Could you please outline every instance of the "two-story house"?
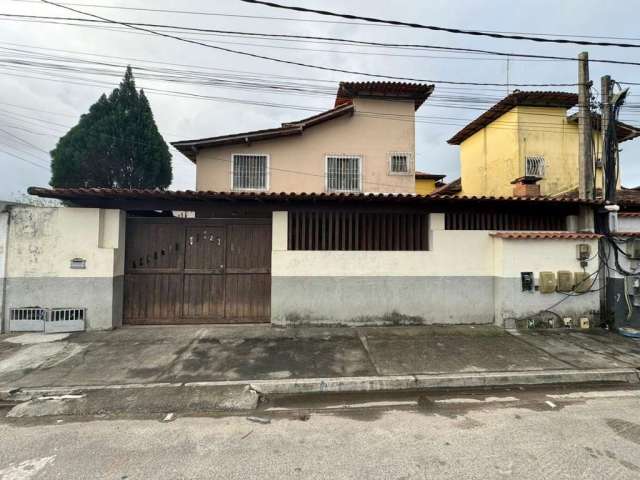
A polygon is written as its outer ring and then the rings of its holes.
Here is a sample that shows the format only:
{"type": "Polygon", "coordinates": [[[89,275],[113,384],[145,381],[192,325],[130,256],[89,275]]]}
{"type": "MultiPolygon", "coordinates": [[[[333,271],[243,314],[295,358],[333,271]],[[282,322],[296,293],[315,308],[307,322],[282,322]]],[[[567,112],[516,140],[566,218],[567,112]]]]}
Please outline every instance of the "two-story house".
{"type": "MultiPolygon", "coordinates": [[[[447,194],[505,196],[561,195],[575,190],[578,185],[578,120],[576,114],[569,115],[567,111],[578,104],[578,94],[564,92],[516,91],[503,99],[463,128],[448,140],[449,144],[460,146],[461,178],[439,189],[436,193],[447,194]]],[[[597,190],[602,188],[603,177],[600,159],[601,139],[599,116],[593,115],[593,137],[595,180],[597,190]]],[[[640,130],[619,121],[617,127],[618,141],[623,142],[639,136],[640,130]]]]}
{"type": "MultiPolygon", "coordinates": [[[[283,123],[280,127],[193,140],[174,142],[173,146],[197,164],[196,190],[221,191],[257,191],[299,193],[343,192],[416,193],[415,158],[415,112],[433,92],[433,85],[387,82],[341,82],[337,92],[334,108],[298,121],[283,123]]],[[[430,193],[443,175],[431,175],[420,172],[418,180],[421,192],[430,193]]]]}

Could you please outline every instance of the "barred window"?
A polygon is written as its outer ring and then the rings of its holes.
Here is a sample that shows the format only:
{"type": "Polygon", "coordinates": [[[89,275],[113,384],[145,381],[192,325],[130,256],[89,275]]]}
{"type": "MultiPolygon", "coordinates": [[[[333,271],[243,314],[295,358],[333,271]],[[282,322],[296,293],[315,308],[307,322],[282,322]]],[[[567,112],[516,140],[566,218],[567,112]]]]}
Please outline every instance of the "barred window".
{"type": "Polygon", "coordinates": [[[234,154],[232,157],[232,189],[237,190],[264,190],[268,189],[268,159],[267,155],[258,155],[234,154]]]}
{"type": "Polygon", "coordinates": [[[356,156],[346,156],[334,155],[326,157],[326,189],[330,192],[342,191],[347,192],[361,192],[361,158],[356,156]]]}
{"type": "Polygon", "coordinates": [[[543,178],[545,171],[545,164],[544,157],[539,155],[533,155],[525,157],[525,176],[531,176],[543,178]]]}
{"type": "Polygon", "coordinates": [[[407,174],[411,173],[412,168],[411,161],[411,155],[407,153],[392,153],[389,157],[389,174],[407,174]]]}

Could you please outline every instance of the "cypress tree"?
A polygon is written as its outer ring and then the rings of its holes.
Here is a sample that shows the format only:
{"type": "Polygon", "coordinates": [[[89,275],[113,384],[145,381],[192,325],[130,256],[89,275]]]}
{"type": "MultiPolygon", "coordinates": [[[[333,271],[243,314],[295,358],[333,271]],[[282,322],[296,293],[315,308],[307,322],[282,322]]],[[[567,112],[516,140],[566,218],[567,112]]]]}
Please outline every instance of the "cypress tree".
{"type": "Polygon", "coordinates": [[[55,187],[108,187],[131,188],[166,188],[172,181],[171,156],[168,147],[158,130],[150,105],[143,90],[137,91],[131,67],[129,65],[118,88],[114,89],[108,97],[103,94],[80,119],[78,124],[61,137],[51,154],[52,177],[49,185],[55,187]]]}

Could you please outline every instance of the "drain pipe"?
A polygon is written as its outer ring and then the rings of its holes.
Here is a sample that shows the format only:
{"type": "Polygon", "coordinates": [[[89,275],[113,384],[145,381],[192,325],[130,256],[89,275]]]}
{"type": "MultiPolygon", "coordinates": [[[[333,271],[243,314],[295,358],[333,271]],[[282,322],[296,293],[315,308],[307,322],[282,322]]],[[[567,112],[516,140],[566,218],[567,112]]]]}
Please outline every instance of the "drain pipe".
{"type": "Polygon", "coordinates": [[[7,314],[6,309],[6,296],[7,270],[8,252],[9,230],[11,212],[10,211],[10,206],[6,206],[3,210],[0,210],[0,280],[1,284],[0,301],[0,333],[7,333],[8,329],[6,318],[7,314]]]}

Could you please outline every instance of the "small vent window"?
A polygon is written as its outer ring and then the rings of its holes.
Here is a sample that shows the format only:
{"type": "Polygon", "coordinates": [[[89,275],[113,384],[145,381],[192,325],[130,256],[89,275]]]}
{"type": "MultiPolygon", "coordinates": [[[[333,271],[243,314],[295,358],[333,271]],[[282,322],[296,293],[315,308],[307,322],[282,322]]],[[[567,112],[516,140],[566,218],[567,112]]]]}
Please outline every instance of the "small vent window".
{"type": "Polygon", "coordinates": [[[535,177],[544,178],[545,172],[545,162],[543,156],[535,155],[527,156],[525,160],[525,176],[531,176],[535,177]]]}
{"type": "Polygon", "coordinates": [[[410,174],[412,170],[411,154],[406,153],[391,153],[389,159],[389,173],[392,174],[402,175],[403,174],[410,174]]]}
{"type": "Polygon", "coordinates": [[[268,189],[268,159],[267,155],[255,155],[233,154],[232,177],[232,188],[235,190],[264,190],[268,189]]]}
{"type": "Polygon", "coordinates": [[[361,158],[356,156],[328,156],[326,168],[326,187],[328,192],[361,192],[361,158]]]}

